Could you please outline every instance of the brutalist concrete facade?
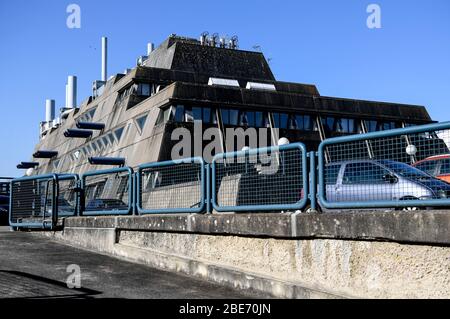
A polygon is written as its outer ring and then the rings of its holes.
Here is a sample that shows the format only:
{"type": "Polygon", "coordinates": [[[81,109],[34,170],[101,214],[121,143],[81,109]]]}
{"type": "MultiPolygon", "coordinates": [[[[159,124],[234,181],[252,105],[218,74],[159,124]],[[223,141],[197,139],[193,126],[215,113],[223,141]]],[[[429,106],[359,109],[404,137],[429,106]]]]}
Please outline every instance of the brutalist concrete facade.
{"type": "MultiPolygon", "coordinates": [[[[328,116],[347,117],[364,126],[364,121],[374,120],[390,122],[400,125],[431,123],[431,119],[423,106],[417,106],[355,100],[321,96],[315,85],[309,85],[276,81],[262,53],[228,49],[201,45],[197,40],[171,36],[149,55],[148,59],[127,73],[112,76],[101,89],[102,93],[89,97],[77,108],[65,112],[60,124],[45,132],[34,151],[51,150],[59,153],[52,159],[35,159],[40,163],[32,174],[59,173],[80,173],[101,168],[87,164],[89,156],[126,157],[126,165],[133,167],[143,163],[170,159],[170,150],[173,145],[171,134],[175,127],[185,127],[192,131],[194,123],[175,123],[170,119],[165,121],[162,115],[170,106],[187,105],[210,108],[216,111],[225,108],[233,110],[250,110],[254,112],[264,112],[273,121],[274,112],[306,114],[315,128],[308,130],[296,130],[280,129],[276,138],[288,137],[291,142],[304,142],[310,150],[314,150],[323,138],[345,134],[337,132],[325,132],[322,121],[328,116]],[[92,122],[105,124],[105,129],[93,132],[92,138],[65,138],[65,130],[76,128],[77,122],[92,122]],[[216,78],[237,80],[239,87],[216,86],[208,85],[210,78],[216,78]],[[248,81],[273,85],[275,90],[255,90],[246,88],[248,81]]],[[[222,116],[218,114],[217,123],[204,124],[204,129],[215,125],[223,134],[224,126],[222,116]]],[[[276,124],[270,122],[270,130],[274,129],[276,124]]],[[[220,151],[231,151],[224,146],[220,151]]]]}

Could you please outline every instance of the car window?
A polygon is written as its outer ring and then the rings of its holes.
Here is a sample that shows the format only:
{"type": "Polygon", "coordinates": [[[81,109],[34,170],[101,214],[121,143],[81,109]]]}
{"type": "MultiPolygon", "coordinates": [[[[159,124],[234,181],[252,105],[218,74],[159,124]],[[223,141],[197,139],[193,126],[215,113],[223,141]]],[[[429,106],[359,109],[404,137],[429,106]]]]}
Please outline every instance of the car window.
{"type": "Polygon", "coordinates": [[[343,180],[343,184],[376,184],[385,183],[385,175],[389,174],[389,171],[377,165],[371,163],[365,162],[360,163],[351,163],[346,166],[344,175],[343,180]]]}
{"type": "Polygon", "coordinates": [[[442,175],[446,174],[450,174],[450,158],[448,159],[441,160],[441,165],[439,174],[442,175]]]}
{"type": "Polygon", "coordinates": [[[333,165],[326,167],[325,176],[325,183],[328,185],[335,185],[337,182],[338,176],[340,171],[341,165],[333,165]]]}
{"type": "Polygon", "coordinates": [[[415,167],[420,170],[430,175],[431,175],[435,176],[435,172],[437,164],[437,161],[426,161],[421,163],[416,166],[415,167]]]}

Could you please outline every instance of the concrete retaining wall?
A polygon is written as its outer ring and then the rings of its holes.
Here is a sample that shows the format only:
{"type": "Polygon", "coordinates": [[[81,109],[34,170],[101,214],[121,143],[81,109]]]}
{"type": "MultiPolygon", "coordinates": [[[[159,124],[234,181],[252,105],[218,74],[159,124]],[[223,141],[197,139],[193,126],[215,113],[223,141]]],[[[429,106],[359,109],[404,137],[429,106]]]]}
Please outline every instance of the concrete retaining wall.
{"type": "MultiPolygon", "coordinates": [[[[212,221],[211,230],[221,224],[229,225],[232,216],[197,216],[108,217],[102,218],[76,218],[66,220],[65,230],[49,235],[71,244],[171,271],[176,271],[235,287],[265,291],[275,297],[290,298],[437,298],[450,298],[450,245],[420,244],[353,239],[319,238],[312,234],[310,238],[278,237],[241,235],[230,233],[215,234],[211,231],[200,233],[192,231],[196,224],[204,224],[206,219],[212,221]],[[163,224],[167,230],[154,230],[163,224]]],[[[279,220],[293,220],[292,215],[287,219],[278,214],[270,217],[277,221],[278,233],[281,226],[279,220]]],[[[379,228],[373,231],[381,233],[379,228]]]]}

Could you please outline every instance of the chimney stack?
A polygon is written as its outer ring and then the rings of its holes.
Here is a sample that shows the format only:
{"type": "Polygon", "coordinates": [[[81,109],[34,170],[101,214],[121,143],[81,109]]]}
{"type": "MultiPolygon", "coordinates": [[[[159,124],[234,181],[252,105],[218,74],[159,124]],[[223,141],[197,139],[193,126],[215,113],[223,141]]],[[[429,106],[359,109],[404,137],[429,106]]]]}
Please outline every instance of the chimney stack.
{"type": "Polygon", "coordinates": [[[147,48],[147,56],[149,56],[154,50],[154,44],[152,43],[148,43],[147,48]]]}
{"type": "Polygon", "coordinates": [[[104,82],[108,81],[107,80],[107,37],[102,37],[102,65],[101,80],[104,82]]]}
{"type": "Polygon", "coordinates": [[[46,116],[45,121],[48,123],[53,122],[53,121],[55,118],[55,100],[47,99],[46,102],[46,116]]]}
{"type": "Polygon", "coordinates": [[[77,77],[75,76],[70,76],[68,77],[67,90],[67,108],[76,108],[77,106],[77,77]]]}

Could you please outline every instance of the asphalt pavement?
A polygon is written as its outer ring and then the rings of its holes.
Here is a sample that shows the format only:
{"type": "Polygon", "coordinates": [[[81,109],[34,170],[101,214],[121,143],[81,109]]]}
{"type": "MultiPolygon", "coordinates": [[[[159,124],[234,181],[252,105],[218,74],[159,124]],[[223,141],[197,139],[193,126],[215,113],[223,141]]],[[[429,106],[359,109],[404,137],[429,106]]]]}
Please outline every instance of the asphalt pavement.
{"type": "Polygon", "coordinates": [[[128,262],[65,245],[49,239],[23,232],[10,232],[8,227],[0,227],[0,298],[29,298],[33,299],[48,298],[115,298],[138,299],[221,299],[262,298],[266,297],[253,292],[236,290],[179,274],[160,270],[145,266],[128,262]],[[69,288],[68,283],[71,287],[81,285],[81,288],[69,288]]]}

